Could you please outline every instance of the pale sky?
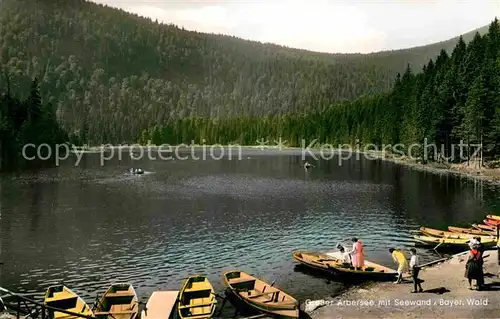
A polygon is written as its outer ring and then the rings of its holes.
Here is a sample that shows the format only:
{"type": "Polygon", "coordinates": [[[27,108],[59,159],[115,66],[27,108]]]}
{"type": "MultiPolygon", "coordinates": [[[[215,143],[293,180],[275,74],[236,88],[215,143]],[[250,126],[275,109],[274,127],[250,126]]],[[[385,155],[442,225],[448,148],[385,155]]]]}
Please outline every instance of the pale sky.
{"type": "Polygon", "coordinates": [[[119,8],[166,23],[173,23],[188,30],[231,35],[246,39],[272,43],[315,51],[335,53],[364,53],[405,48],[423,45],[449,39],[490,23],[496,16],[500,16],[500,0],[399,0],[364,0],[269,0],[265,1],[255,0],[238,1],[234,0],[191,1],[145,0],[92,0],[96,2],[119,8]]]}

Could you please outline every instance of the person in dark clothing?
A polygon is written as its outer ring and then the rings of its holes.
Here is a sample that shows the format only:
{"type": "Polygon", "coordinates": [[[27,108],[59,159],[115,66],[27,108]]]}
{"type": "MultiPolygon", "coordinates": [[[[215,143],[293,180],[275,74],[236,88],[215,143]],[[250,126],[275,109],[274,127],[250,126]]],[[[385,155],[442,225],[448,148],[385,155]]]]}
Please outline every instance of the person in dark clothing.
{"type": "Polygon", "coordinates": [[[414,288],[413,293],[419,292],[423,292],[422,286],[421,285],[421,281],[418,277],[419,271],[420,271],[420,267],[419,258],[417,254],[416,249],[412,248],[410,249],[411,255],[411,257],[409,265],[410,267],[412,278],[414,284],[414,288]]]}
{"type": "Polygon", "coordinates": [[[467,261],[466,266],[465,277],[468,279],[469,287],[472,291],[472,280],[476,280],[477,289],[482,290],[484,283],[483,260],[483,256],[482,258],[483,252],[482,245],[475,245],[469,252],[469,257],[467,261]]]}

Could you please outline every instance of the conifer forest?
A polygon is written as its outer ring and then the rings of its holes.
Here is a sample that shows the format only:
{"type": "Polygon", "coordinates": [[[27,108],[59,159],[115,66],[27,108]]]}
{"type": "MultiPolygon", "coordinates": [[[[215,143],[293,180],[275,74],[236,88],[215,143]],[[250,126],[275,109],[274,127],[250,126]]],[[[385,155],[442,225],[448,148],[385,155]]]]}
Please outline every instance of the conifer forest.
{"type": "Polygon", "coordinates": [[[119,10],[81,0],[55,1],[3,0],[0,4],[0,128],[1,158],[5,161],[16,157],[24,143],[57,143],[67,141],[77,145],[92,145],[130,143],[177,144],[190,142],[253,145],[260,139],[283,139],[291,146],[300,146],[303,139],[335,144],[391,144],[434,143],[440,147],[446,157],[461,140],[469,144],[482,143],[485,158],[496,158],[500,153],[500,25],[496,19],[488,26],[451,40],[416,48],[367,54],[325,54],[244,40],[234,37],[188,31],[173,25],[160,23],[119,10]]]}

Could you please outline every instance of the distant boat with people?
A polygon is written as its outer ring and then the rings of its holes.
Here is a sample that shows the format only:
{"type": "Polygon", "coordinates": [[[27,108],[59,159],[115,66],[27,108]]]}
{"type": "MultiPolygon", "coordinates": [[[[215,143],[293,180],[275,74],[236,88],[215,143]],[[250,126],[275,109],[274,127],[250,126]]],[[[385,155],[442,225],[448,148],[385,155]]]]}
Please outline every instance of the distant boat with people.
{"type": "Polygon", "coordinates": [[[139,175],[144,174],[144,171],[142,169],[138,168],[139,169],[135,168],[131,168],[130,171],[131,174],[139,175]]]}

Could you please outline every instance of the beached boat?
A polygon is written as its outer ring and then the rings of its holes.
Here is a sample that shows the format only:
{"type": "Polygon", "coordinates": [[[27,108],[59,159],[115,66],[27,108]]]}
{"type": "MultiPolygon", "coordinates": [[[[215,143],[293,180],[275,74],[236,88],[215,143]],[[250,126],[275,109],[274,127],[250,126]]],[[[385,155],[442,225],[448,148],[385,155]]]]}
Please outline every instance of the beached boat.
{"type": "Polygon", "coordinates": [[[283,291],[255,277],[244,272],[235,270],[235,271],[226,272],[223,276],[225,284],[234,295],[240,300],[252,308],[258,311],[275,317],[284,318],[299,318],[299,304],[297,300],[283,291]]]}
{"type": "MultiPolygon", "coordinates": [[[[413,237],[419,243],[427,245],[436,245],[440,244],[444,246],[454,247],[467,248],[469,247],[469,239],[444,238],[443,237],[421,236],[417,235],[413,237]]],[[[495,246],[497,242],[495,238],[481,238],[481,243],[487,247],[491,246],[495,246]]]]}
{"type": "Polygon", "coordinates": [[[131,284],[127,283],[115,283],[110,286],[102,296],[102,297],[97,300],[93,310],[96,317],[100,319],[134,319],[138,317],[139,311],[139,301],[135,290],[131,284]]]}
{"type": "MultiPolygon", "coordinates": [[[[63,285],[53,285],[48,288],[44,297],[44,304],[48,306],[63,310],[76,314],[92,317],[93,313],[91,309],[83,299],[67,287],[63,285]]],[[[48,312],[48,318],[53,319],[73,319],[82,318],[77,316],[57,311],[53,311],[49,309],[48,312]]]]}
{"type": "Polygon", "coordinates": [[[448,230],[451,232],[458,233],[470,234],[475,235],[486,236],[490,235],[494,235],[493,232],[479,229],[477,228],[464,228],[452,226],[448,226],[448,230]]]}
{"type": "Polygon", "coordinates": [[[329,272],[333,271],[331,265],[343,262],[338,258],[331,257],[325,254],[320,253],[316,252],[298,251],[294,251],[292,254],[292,258],[298,262],[306,266],[314,269],[329,272]]]}
{"type": "Polygon", "coordinates": [[[212,318],[214,314],[217,302],[214,289],[206,276],[192,276],[187,279],[184,284],[179,293],[178,300],[178,312],[181,319],[185,318],[200,319],[212,318]]]}
{"type": "Polygon", "coordinates": [[[495,238],[491,235],[479,235],[475,234],[459,233],[434,229],[425,227],[422,227],[419,229],[422,234],[435,237],[451,238],[462,239],[469,239],[473,237],[481,237],[481,239],[485,238],[488,239],[495,238]]]}
{"type": "Polygon", "coordinates": [[[500,221],[500,216],[494,215],[487,215],[486,217],[489,219],[500,221]]]}

